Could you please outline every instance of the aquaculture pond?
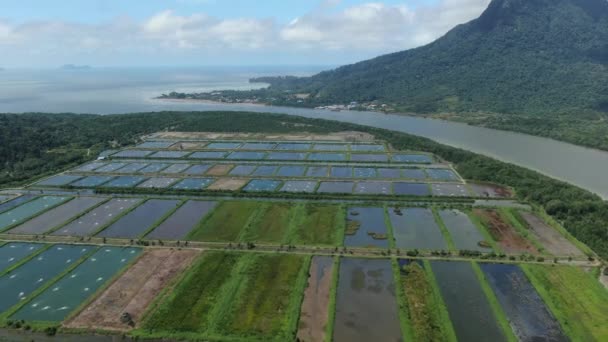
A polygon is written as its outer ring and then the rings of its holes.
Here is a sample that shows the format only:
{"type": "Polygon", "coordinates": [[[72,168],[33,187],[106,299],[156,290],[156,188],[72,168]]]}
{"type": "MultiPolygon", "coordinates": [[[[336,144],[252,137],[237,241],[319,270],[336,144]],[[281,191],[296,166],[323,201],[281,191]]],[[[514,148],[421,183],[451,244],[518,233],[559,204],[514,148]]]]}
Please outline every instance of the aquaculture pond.
{"type": "Polygon", "coordinates": [[[150,165],[151,164],[145,163],[130,163],[128,164],[122,168],[117,170],[116,172],[118,173],[125,174],[129,174],[137,172],[142,169],[150,165]]]}
{"type": "Polygon", "coordinates": [[[280,143],[276,148],[276,150],[294,150],[303,151],[310,150],[312,145],[313,144],[305,143],[280,143]]]}
{"type": "Polygon", "coordinates": [[[449,312],[449,316],[459,341],[506,341],[506,337],[499,325],[488,300],[478,280],[471,263],[465,262],[431,261],[431,265],[441,294],[449,312]]]}
{"type": "Polygon", "coordinates": [[[355,188],[355,194],[382,194],[387,195],[392,193],[392,182],[358,182],[355,188]]]}
{"type": "Polygon", "coordinates": [[[328,167],[310,166],[307,171],[306,176],[311,177],[327,177],[328,175],[329,169],[328,167]]]}
{"type": "Polygon", "coordinates": [[[155,178],[151,178],[145,181],[137,186],[139,188],[166,188],[173,184],[179,180],[178,178],[161,178],[157,177],[155,178]]]}
{"type": "Polygon", "coordinates": [[[70,184],[70,186],[88,188],[92,187],[96,187],[108,182],[114,178],[113,176],[88,176],[70,184]]]}
{"type": "Polygon", "coordinates": [[[463,250],[474,250],[482,252],[490,252],[492,249],[488,247],[481,247],[487,245],[487,243],[481,243],[486,240],[479,230],[466,214],[458,210],[441,210],[439,214],[445,226],[449,232],[456,249],[463,250]]]}
{"type": "Polygon", "coordinates": [[[113,163],[110,163],[95,170],[96,173],[106,173],[113,172],[127,165],[127,163],[117,162],[113,163]]]}
{"type": "Polygon", "coordinates": [[[278,168],[278,166],[266,166],[262,165],[257,168],[252,174],[252,176],[270,176],[274,175],[278,168]]]}
{"type": "Polygon", "coordinates": [[[233,176],[245,176],[249,175],[256,169],[256,165],[237,165],[236,167],[231,170],[229,174],[233,176]]]}
{"type": "Polygon", "coordinates": [[[145,237],[151,239],[156,239],[179,240],[185,238],[191,230],[195,228],[206,215],[215,208],[218,202],[208,201],[196,201],[192,200],[185,203],[168,218],[145,237]]]}
{"type": "Polygon", "coordinates": [[[37,183],[36,184],[36,185],[41,186],[63,186],[76,181],[81,178],[82,178],[82,176],[74,175],[58,175],[43,180],[37,183]]]}
{"type": "Polygon", "coordinates": [[[333,337],[334,342],[403,341],[400,325],[392,268],[390,260],[380,259],[341,258],[340,264],[335,313],[335,323],[333,337]]]}
{"type": "Polygon", "coordinates": [[[145,142],[140,144],[135,147],[140,148],[151,148],[158,149],[167,148],[175,144],[177,142],[173,141],[147,141],[145,142]]]}
{"type": "Polygon", "coordinates": [[[0,232],[12,226],[20,223],[31,217],[62,203],[70,199],[69,197],[55,196],[46,196],[42,197],[39,197],[31,201],[4,212],[0,216],[0,232]]]}
{"type": "Polygon", "coordinates": [[[176,158],[174,159],[182,158],[190,154],[190,152],[176,151],[159,151],[149,156],[151,158],[168,158],[166,159],[176,158]]]}
{"type": "Polygon", "coordinates": [[[377,173],[375,168],[360,167],[356,167],[353,169],[354,173],[354,177],[359,178],[373,178],[377,177],[377,173]]]}
{"type": "Polygon", "coordinates": [[[520,341],[569,341],[562,331],[559,324],[547,308],[542,299],[531,284],[523,271],[516,265],[494,264],[481,264],[480,266],[504,311],[515,334],[520,341]]]}
{"type": "Polygon", "coordinates": [[[417,154],[393,154],[392,159],[393,162],[406,163],[432,163],[433,161],[432,157],[428,156],[429,155],[417,154]]]}
{"type": "Polygon", "coordinates": [[[275,148],[276,144],[272,143],[252,142],[248,142],[250,143],[246,143],[239,147],[240,150],[271,150],[275,148]]]}
{"type": "Polygon", "coordinates": [[[121,158],[142,158],[147,156],[153,153],[155,151],[145,150],[123,150],[112,155],[112,157],[121,158]]]}
{"type": "Polygon", "coordinates": [[[397,182],[393,184],[393,188],[394,194],[398,195],[411,196],[431,196],[431,191],[428,184],[424,183],[415,183],[397,182]]]}
{"type": "Polygon", "coordinates": [[[80,215],[84,212],[94,207],[107,200],[107,198],[99,197],[79,197],[52,209],[24,223],[9,231],[12,234],[41,234],[68,222],[80,215]]]}
{"type": "Polygon", "coordinates": [[[266,155],[266,160],[304,160],[306,157],[306,153],[280,152],[271,152],[266,155]]]}
{"type": "Polygon", "coordinates": [[[453,197],[468,197],[470,196],[464,184],[440,184],[436,183],[432,185],[432,193],[434,196],[453,197]]]}
{"type": "Polygon", "coordinates": [[[180,173],[185,170],[191,167],[191,164],[181,163],[176,163],[161,171],[161,173],[166,174],[175,174],[180,173]]]}
{"type": "Polygon", "coordinates": [[[39,295],[32,299],[14,314],[11,319],[31,321],[46,321],[59,322],[66,318],[71,312],[92,295],[121,269],[140,253],[142,249],[136,248],[102,247],[85,261],[61,279],[52,285],[39,295]]]}
{"type": "Polygon", "coordinates": [[[133,187],[147,179],[143,177],[133,176],[119,176],[104,185],[106,187],[121,187],[126,188],[133,187]]]}
{"type": "Polygon", "coordinates": [[[400,169],[392,168],[379,168],[378,170],[377,168],[378,176],[381,178],[390,178],[394,179],[401,178],[401,174],[400,169]]]}
{"type": "Polygon", "coordinates": [[[267,153],[263,152],[252,152],[236,151],[238,152],[233,152],[228,155],[226,159],[243,160],[261,160],[265,158],[267,153]]]}
{"type": "Polygon", "coordinates": [[[351,167],[331,167],[330,177],[335,178],[352,178],[353,176],[353,168],[351,167]]]}
{"type": "Polygon", "coordinates": [[[140,173],[155,173],[159,172],[164,169],[170,166],[170,164],[164,163],[152,163],[142,169],[139,170],[140,173]]]}
{"type": "Polygon", "coordinates": [[[344,241],[344,245],[348,247],[376,247],[387,248],[389,245],[387,228],[385,222],[384,208],[378,207],[352,207],[347,209],[347,219],[345,236],[344,241]]]}
{"type": "Polygon", "coordinates": [[[297,338],[300,341],[323,341],[325,336],[326,327],[328,319],[328,313],[332,280],[332,274],[334,261],[332,257],[324,256],[313,256],[309,271],[308,285],[305,291],[301,309],[300,318],[298,327],[297,338]]]}
{"type": "Polygon", "coordinates": [[[126,199],[114,198],[73,221],[50,234],[52,235],[69,236],[86,236],[94,234],[115,219],[121,214],[129,210],[136,205],[140,203],[141,199],[126,199]]]}
{"type": "Polygon", "coordinates": [[[321,182],[317,192],[322,193],[344,193],[351,194],[353,190],[354,186],[354,182],[321,182]]]}
{"type": "Polygon", "coordinates": [[[4,312],[16,304],[28,298],[30,294],[61,273],[94,248],[90,246],[62,245],[55,245],[4,276],[0,277],[0,305],[0,313],[4,312]]]}
{"type": "Polygon", "coordinates": [[[214,142],[209,144],[204,148],[209,149],[235,149],[241,146],[243,144],[239,142],[214,142]]]}
{"type": "Polygon", "coordinates": [[[321,153],[313,152],[315,153],[310,153],[307,159],[307,160],[318,161],[345,161],[346,159],[346,154],[344,153],[321,153]]]}
{"type": "Polygon", "coordinates": [[[258,192],[275,191],[283,182],[276,180],[253,179],[247,184],[243,190],[245,191],[258,192]]]}
{"type": "Polygon", "coordinates": [[[404,178],[406,178],[418,180],[423,180],[427,178],[427,175],[423,169],[403,169],[402,172],[404,178]]]}
{"type": "Polygon", "coordinates": [[[197,190],[204,189],[216,180],[212,178],[188,178],[190,179],[185,179],[180,181],[171,188],[177,189],[192,190],[197,190]]]}
{"type": "Polygon", "coordinates": [[[322,143],[318,143],[314,145],[312,149],[316,151],[348,151],[348,145],[346,144],[334,144],[322,143]]]}
{"type": "Polygon", "coordinates": [[[192,165],[187,169],[182,172],[183,174],[194,175],[201,175],[205,173],[211,166],[212,165],[206,164],[200,164],[196,165],[192,165]]]}
{"type": "Polygon", "coordinates": [[[397,208],[393,207],[388,209],[389,216],[397,248],[410,249],[423,249],[432,250],[447,249],[447,245],[431,210],[427,208],[397,208]]]}
{"type": "Polygon", "coordinates": [[[24,195],[17,197],[1,204],[0,205],[0,213],[7,211],[20,205],[31,200],[37,196],[34,195],[24,195]]]}
{"type": "Polygon", "coordinates": [[[23,259],[32,254],[44,246],[43,244],[29,243],[24,243],[12,242],[0,246],[0,272],[1,272],[14,265],[23,259]]]}
{"type": "Polygon", "coordinates": [[[459,180],[459,178],[457,174],[451,170],[447,169],[428,169],[426,170],[430,178],[435,180],[450,181],[455,181],[459,180]]]}
{"type": "Polygon", "coordinates": [[[172,200],[150,199],[135,209],[124,216],[96,236],[111,238],[135,238],[141,236],[151,228],[154,224],[173,210],[182,202],[178,200],[172,200]]]}
{"type": "Polygon", "coordinates": [[[376,144],[351,144],[350,147],[351,151],[355,151],[376,152],[381,152],[385,151],[385,147],[384,145],[376,144]]]}
{"type": "Polygon", "coordinates": [[[87,164],[86,164],[76,168],[74,171],[81,172],[90,172],[108,164],[109,163],[103,162],[92,162],[87,164]]]}
{"type": "Polygon", "coordinates": [[[315,181],[285,181],[280,191],[285,192],[303,192],[310,193],[314,192],[317,186],[317,182],[315,181]]]}
{"type": "Polygon", "coordinates": [[[276,175],[282,177],[299,177],[303,176],[306,171],[306,167],[304,166],[281,166],[277,172],[276,175]]]}
{"type": "Polygon", "coordinates": [[[354,153],[350,155],[350,161],[357,162],[388,162],[388,156],[385,154],[368,154],[354,153]]]}
{"type": "Polygon", "coordinates": [[[221,159],[225,157],[227,153],[228,152],[213,151],[210,151],[206,152],[195,152],[188,156],[188,158],[195,159],[221,159]]]}

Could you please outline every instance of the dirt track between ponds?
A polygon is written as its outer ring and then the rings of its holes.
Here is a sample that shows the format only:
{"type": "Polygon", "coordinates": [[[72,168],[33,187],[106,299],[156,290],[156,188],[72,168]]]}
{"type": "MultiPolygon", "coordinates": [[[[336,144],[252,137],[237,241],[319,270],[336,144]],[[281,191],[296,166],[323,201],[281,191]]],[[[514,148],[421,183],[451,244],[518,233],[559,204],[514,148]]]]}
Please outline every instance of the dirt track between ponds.
{"type": "Polygon", "coordinates": [[[121,313],[128,312],[137,326],[148,306],[160,292],[164,288],[177,276],[189,266],[199,252],[194,250],[155,249],[146,251],[144,255],[126,272],[121,276],[97,298],[74,318],[64,324],[69,328],[81,328],[126,331],[132,328],[120,321],[121,313]]]}
{"type": "Polygon", "coordinates": [[[515,253],[523,253],[538,254],[538,250],[527,240],[516,232],[514,227],[503,221],[498,212],[494,210],[475,209],[474,213],[480,217],[489,230],[491,235],[498,243],[503,252],[510,254],[515,253]]]}
{"type": "Polygon", "coordinates": [[[324,341],[326,326],[328,318],[328,306],[332,281],[333,261],[331,257],[320,257],[318,256],[313,258],[310,268],[309,273],[308,287],[306,288],[302,305],[300,318],[297,335],[298,340],[304,342],[320,342],[324,341]]]}

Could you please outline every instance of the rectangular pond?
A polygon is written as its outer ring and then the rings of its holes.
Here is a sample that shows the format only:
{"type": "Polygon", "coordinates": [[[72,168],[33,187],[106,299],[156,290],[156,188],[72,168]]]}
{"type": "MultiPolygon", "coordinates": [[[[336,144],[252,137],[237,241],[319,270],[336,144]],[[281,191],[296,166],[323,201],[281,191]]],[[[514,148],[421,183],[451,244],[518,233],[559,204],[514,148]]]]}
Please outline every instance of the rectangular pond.
{"type": "Polygon", "coordinates": [[[273,176],[278,169],[278,166],[262,165],[264,166],[260,166],[250,175],[255,176],[273,176]]]}
{"type": "Polygon", "coordinates": [[[426,172],[422,169],[403,169],[402,172],[403,177],[406,178],[418,180],[424,180],[428,177],[427,176],[426,172]]]}
{"type": "Polygon", "coordinates": [[[338,181],[334,182],[321,182],[319,187],[317,190],[318,193],[339,193],[352,194],[355,183],[353,182],[341,182],[338,181]]]}
{"type": "Polygon", "coordinates": [[[191,190],[199,190],[204,189],[216,180],[212,178],[188,178],[180,181],[171,187],[174,189],[191,190]]]}
{"type": "Polygon", "coordinates": [[[173,210],[182,202],[178,200],[172,200],[150,199],[135,209],[124,216],[97,235],[98,237],[115,238],[136,238],[140,236],[150,229],[156,222],[173,210]]]}
{"type": "Polygon", "coordinates": [[[392,159],[393,162],[402,163],[422,163],[429,164],[433,162],[433,158],[427,155],[421,154],[393,154],[392,159]]]}
{"type": "Polygon", "coordinates": [[[151,178],[146,181],[145,181],[137,186],[139,188],[166,188],[170,186],[179,180],[178,178],[172,178],[170,177],[166,178],[154,177],[156,178],[151,178]]]}
{"type": "Polygon", "coordinates": [[[42,197],[39,197],[29,202],[23,204],[17,207],[4,212],[0,216],[0,232],[12,226],[23,222],[31,217],[39,214],[44,211],[56,206],[68,200],[70,197],[54,196],[46,196],[42,197]]]}
{"type": "Polygon", "coordinates": [[[350,146],[350,150],[353,151],[377,152],[381,152],[385,151],[385,147],[384,145],[376,144],[351,144],[350,146]]]}
{"type": "Polygon", "coordinates": [[[469,197],[470,195],[464,184],[451,184],[434,183],[432,186],[432,193],[434,196],[451,197],[469,197]]]}
{"type": "Polygon", "coordinates": [[[43,244],[33,243],[10,242],[0,246],[0,272],[2,272],[8,268],[18,263],[18,262],[34,253],[44,246],[43,244]]]}
{"type": "Polygon", "coordinates": [[[380,194],[385,195],[392,194],[392,182],[357,182],[354,193],[359,194],[380,194]]]}
{"type": "Polygon", "coordinates": [[[159,172],[164,169],[170,166],[170,164],[164,163],[152,163],[142,169],[139,170],[140,173],[155,173],[159,172]]]}
{"type": "Polygon", "coordinates": [[[277,170],[276,176],[285,177],[300,177],[304,175],[306,171],[306,167],[304,166],[299,166],[292,165],[288,166],[281,166],[278,171],[277,170]]]}
{"type": "Polygon", "coordinates": [[[327,323],[328,323],[330,295],[332,284],[334,261],[332,257],[326,256],[313,256],[309,270],[308,285],[305,291],[300,313],[300,317],[296,341],[324,341],[327,323]]]}
{"type": "Polygon", "coordinates": [[[234,149],[238,148],[243,144],[240,142],[213,142],[204,147],[207,149],[234,149]]]}
{"type": "Polygon", "coordinates": [[[353,178],[353,168],[351,167],[344,167],[333,166],[331,169],[330,173],[330,177],[335,178],[353,178]]]}
{"type": "Polygon", "coordinates": [[[127,165],[127,163],[117,162],[113,162],[99,168],[94,171],[97,173],[108,173],[113,172],[127,165]]]}
{"type": "Polygon", "coordinates": [[[311,149],[312,145],[313,144],[307,143],[281,143],[277,145],[276,150],[289,150],[306,151],[311,149]]]}
{"type": "Polygon", "coordinates": [[[28,195],[23,195],[10,200],[1,204],[0,205],[0,213],[7,211],[18,206],[35,198],[37,196],[33,195],[28,195]]]}
{"type": "Polygon", "coordinates": [[[317,181],[301,181],[293,180],[291,181],[285,181],[283,185],[279,191],[286,192],[301,192],[310,193],[314,192],[317,186],[317,181]]]}
{"type": "Polygon", "coordinates": [[[0,305],[0,313],[5,311],[22,301],[27,299],[33,292],[58,275],[92,250],[93,246],[61,245],[56,245],[48,249],[10,273],[0,277],[0,305]]]}
{"type": "Polygon", "coordinates": [[[245,176],[249,175],[256,169],[256,165],[238,165],[232,169],[229,174],[233,176],[245,176]]]}
{"type": "Polygon", "coordinates": [[[321,153],[315,152],[309,154],[307,160],[316,161],[345,161],[346,159],[346,154],[344,153],[321,153]]]}
{"type": "Polygon", "coordinates": [[[377,176],[377,172],[375,168],[363,167],[355,167],[354,169],[353,167],[354,177],[357,178],[376,178],[377,176]]]}
{"type": "Polygon", "coordinates": [[[167,148],[175,144],[177,142],[173,141],[147,141],[145,142],[140,144],[135,147],[140,148],[147,148],[162,149],[167,148]]]}
{"type": "Polygon", "coordinates": [[[284,152],[269,152],[266,156],[265,160],[304,160],[306,157],[306,153],[284,152]]]}
{"type": "Polygon", "coordinates": [[[402,341],[403,337],[401,332],[393,274],[390,260],[380,259],[370,259],[342,258],[340,262],[335,314],[335,323],[332,341],[341,342],[396,341],[402,341]]]}
{"type": "Polygon", "coordinates": [[[198,165],[193,165],[182,172],[180,173],[191,175],[201,175],[208,171],[207,170],[213,165],[209,164],[196,164],[198,165]]]}
{"type": "Polygon", "coordinates": [[[151,158],[158,158],[177,159],[182,158],[190,154],[190,152],[178,151],[159,151],[149,156],[151,158]]]}
{"type": "Polygon", "coordinates": [[[427,172],[430,178],[434,180],[449,181],[459,181],[460,179],[456,173],[451,170],[447,169],[426,169],[427,172]]]}
{"type": "Polygon", "coordinates": [[[114,198],[73,221],[50,234],[52,235],[61,236],[88,236],[94,234],[119,216],[123,213],[129,210],[141,202],[141,199],[126,199],[114,198]]]}
{"type": "Polygon", "coordinates": [[[147,150],[123,150],[112,155],[112,157],[119,158],[143,158],[153,153],[155,151],[147,150]]]}
{"type": "Polygon", "coordinates": [[[188,158],[195,159],[223,159],[227,154],[227,152],[215,151],[208,151],[206,152],[195,152],[188,156],[188,158]]]}
{"type": "Polygon", "coordinates": [[[449,232],[455,247],[460,250],[474,250],[482,252],[492,252],[491,248],[480,246],[480,242],[486,241],[484,237],[476,226],[465,213],[458,210],[446,210],[439,210],[439,214],[446,227],[449,232]]]}
{"type": "Polygon", "coordinates": [[[218,202],[210,201],[196,201],[192,200],[187,202],[183,205],[173,214],[150,233],[146,237],[146,239],[155,239],[178,240],[184,239],[192,229],[194,229],[207,214],[214,209],[218,202]]]}
{"type": "Polygon", "coordinates": [[[108,182],[114,178],[114,176],[90,176],[83,178],[74,182],[70,184],[70,186],[87,188],[96,187],[108,182]]]}
{"type": "Polygon", "coordinates": [[[393,207],[388,209],[389,216],[393,231],[396,247],[406,249],[437,250],[447,249],[447,244],[431,210],[427,208],[399,208],[393,207]]]}
{"type": "Polygon", "coordinates": [[[78,197],[46,212],[24,223],[9,231],[10,234],[41,234],[68,222],[80,215],[84,212],[98,205],[108,199],[101,197],[78,197]]]}
{"type": "Polygon", "coordinates": [[[328,167],[310,166],[307,170],[306,176],[311,177],[328,177],[329,168],[328,167]]]}
{"type": "Polygon", "coordinates": [[[344,245],[348,247],[373,247],[388,248],[388,233],[385,221],[385,215],[384,208],[378,207],[350,207],[347,211],[347,217],[346,230],[344,240],[344,245]]]}
{"type": "Polygon", "coordinates": [[[103,185],[105,186],[103,187],[108,187],[127,188],[134,187],[142,182],[148,178],[136,176],[120,176],[103,185]]]}
{"type": "Polygon", "coordinates": [[[357,162],[388,162],[388,156],[385,154],[370,154],[352,153],[350,156],[350,161],[357,162]]]}
{"type": "Polygon", "coordinates": [[[243,145],[238,148],[241,150],[271,150],[275,148],[276,144],[272,143],[254,142],[248,142],[243,144],[243,145]]]}
{"type": "Polygon", "coordinates": [[[541,298],[522,270],[517,265],[495,264],[479,264],[486,278],[504,311],[517,338],[521,341],[544,341],[565,342],[570,340],[564,334],[558,322],[549,311],[541,298]]]}
{"type": "Polygon", "coordinates": [[[400,169],[394,168],[379,168],[377,169],[378,177],[383,178],[396,179],[401,178],[401,174],[400,169]]]}
{"type": "Polygon", "coordinates": [[[393,185],[393,190],[394,194],[398,195],[411,196],[431,196],[431,191],[428,184],[424,183],[416,183],[398,182],[394,182],[393,185]]]}
{"type": "Polygon", "coordinates": [[[318,151],[348,151],[348,144],[338,144],[320,143],[316,143],[312,148],[313,150],[318,151]]]}
{"type": "Polygon", "coordinates": [[[139,255],[142,249],[136,248],[102,247],[81,264],[38,296],[32,299],[12,316],[11,319],[19,320],[59,322],[63,320],[116,274],[121,269],[130,263],[132,259],[139,255]]]}
{"type": "Polygon", "coordinates": [[[227,157],[227,159],[238,160],[261,160],[265,158],[267,153],[263,152],[251,152],[237,151],[230,153],[227,157]]]}
{"type": "Polygon", "coordinates": [[[162,171],[161,172],[161,173],[166,174],[175,174],[180,173],[185,170],[191,167],[191,164],[181,163],[177,163],[171,165],[162,171]]]}
{"type": "Polygon", "coordinates": [[[57,175],[43,180],[37,183],[36,184],[36,185],[41,186],[64,186],[71,183],[76,181],[82,178],[84,176],[74,175],[67,175],[63,174],[61,175],[57,175]]]}
{"type": "Polygon", "coordinates": [[[74,171],[81,172],[90,172],[95,170],[108,164],[109,163],[103,162],[91,162],[76,168],[74,171]]]}
{"type": "Polygon", "coordinates": [[[493,311],[472,267],[470,262],[431,261],[431,267],[437,281],[438,286],[446,306],[457,337],[459,341],[506,341],[506,338],[498,323],[493,311]]]}
{"type": "Polygon", "coordinates": [[[118,173],[127,174],[135,173],[146,167],[150,165],[151,164],[145,163],[130,163],[128,164],[122,168],[117,170],[116,172],[118,173]]]}
{"type": "Polygon", "coordinates": [[[249,182],[243,189],[245,191],[257,192],[274,191],[283,183],[278,180],[270,180],[258,179],[254,179],[249,182]]]}

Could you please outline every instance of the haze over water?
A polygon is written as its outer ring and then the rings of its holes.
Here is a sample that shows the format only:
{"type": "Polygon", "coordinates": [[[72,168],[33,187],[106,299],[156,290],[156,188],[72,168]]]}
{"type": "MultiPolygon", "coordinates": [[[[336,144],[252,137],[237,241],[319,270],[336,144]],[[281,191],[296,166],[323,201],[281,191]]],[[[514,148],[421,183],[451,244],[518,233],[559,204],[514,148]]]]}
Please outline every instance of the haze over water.
{"type": "Polygon", "coordinates": [[[440,142],[490,156],[536,170],[556,178],[564,180],[608,198],[608,153],[543,138],[470,126],[452,122],[366,112],[335,112],[316,110],[248,105],[230,105],[153,100],[155,96],[173,91],[188,92],[228,89],[250,89],[260,85],[248,84],[248,78],[265,75],[308,75],[326,68],[316,67],[208,67],[204,68],[134,68],[78,70],[10,70],[0,71],[0,113],[42,112],[65,112],[102,114],[175,110],[183,111],[236,110],[282,113],[309,117],[332,119],[400,131],[427,137],[440,142]]]}

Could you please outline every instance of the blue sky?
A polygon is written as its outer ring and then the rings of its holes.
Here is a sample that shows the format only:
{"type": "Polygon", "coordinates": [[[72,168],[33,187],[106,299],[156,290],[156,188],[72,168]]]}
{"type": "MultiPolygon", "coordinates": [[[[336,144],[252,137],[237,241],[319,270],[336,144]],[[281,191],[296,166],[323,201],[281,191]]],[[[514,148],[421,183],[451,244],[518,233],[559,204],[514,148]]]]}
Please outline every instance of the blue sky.
{"type": "Polygon", "coordinates": [[[68,63],[115,66],[127,65],[312,64],[324,65],[348,63],[386,53],[415,47],[431,42],[456,25],[478,17],[490,0],[286,0],[78,0],[0,0],[0,48],[3,52],[2,66],[51,66],[68,63]]]}

